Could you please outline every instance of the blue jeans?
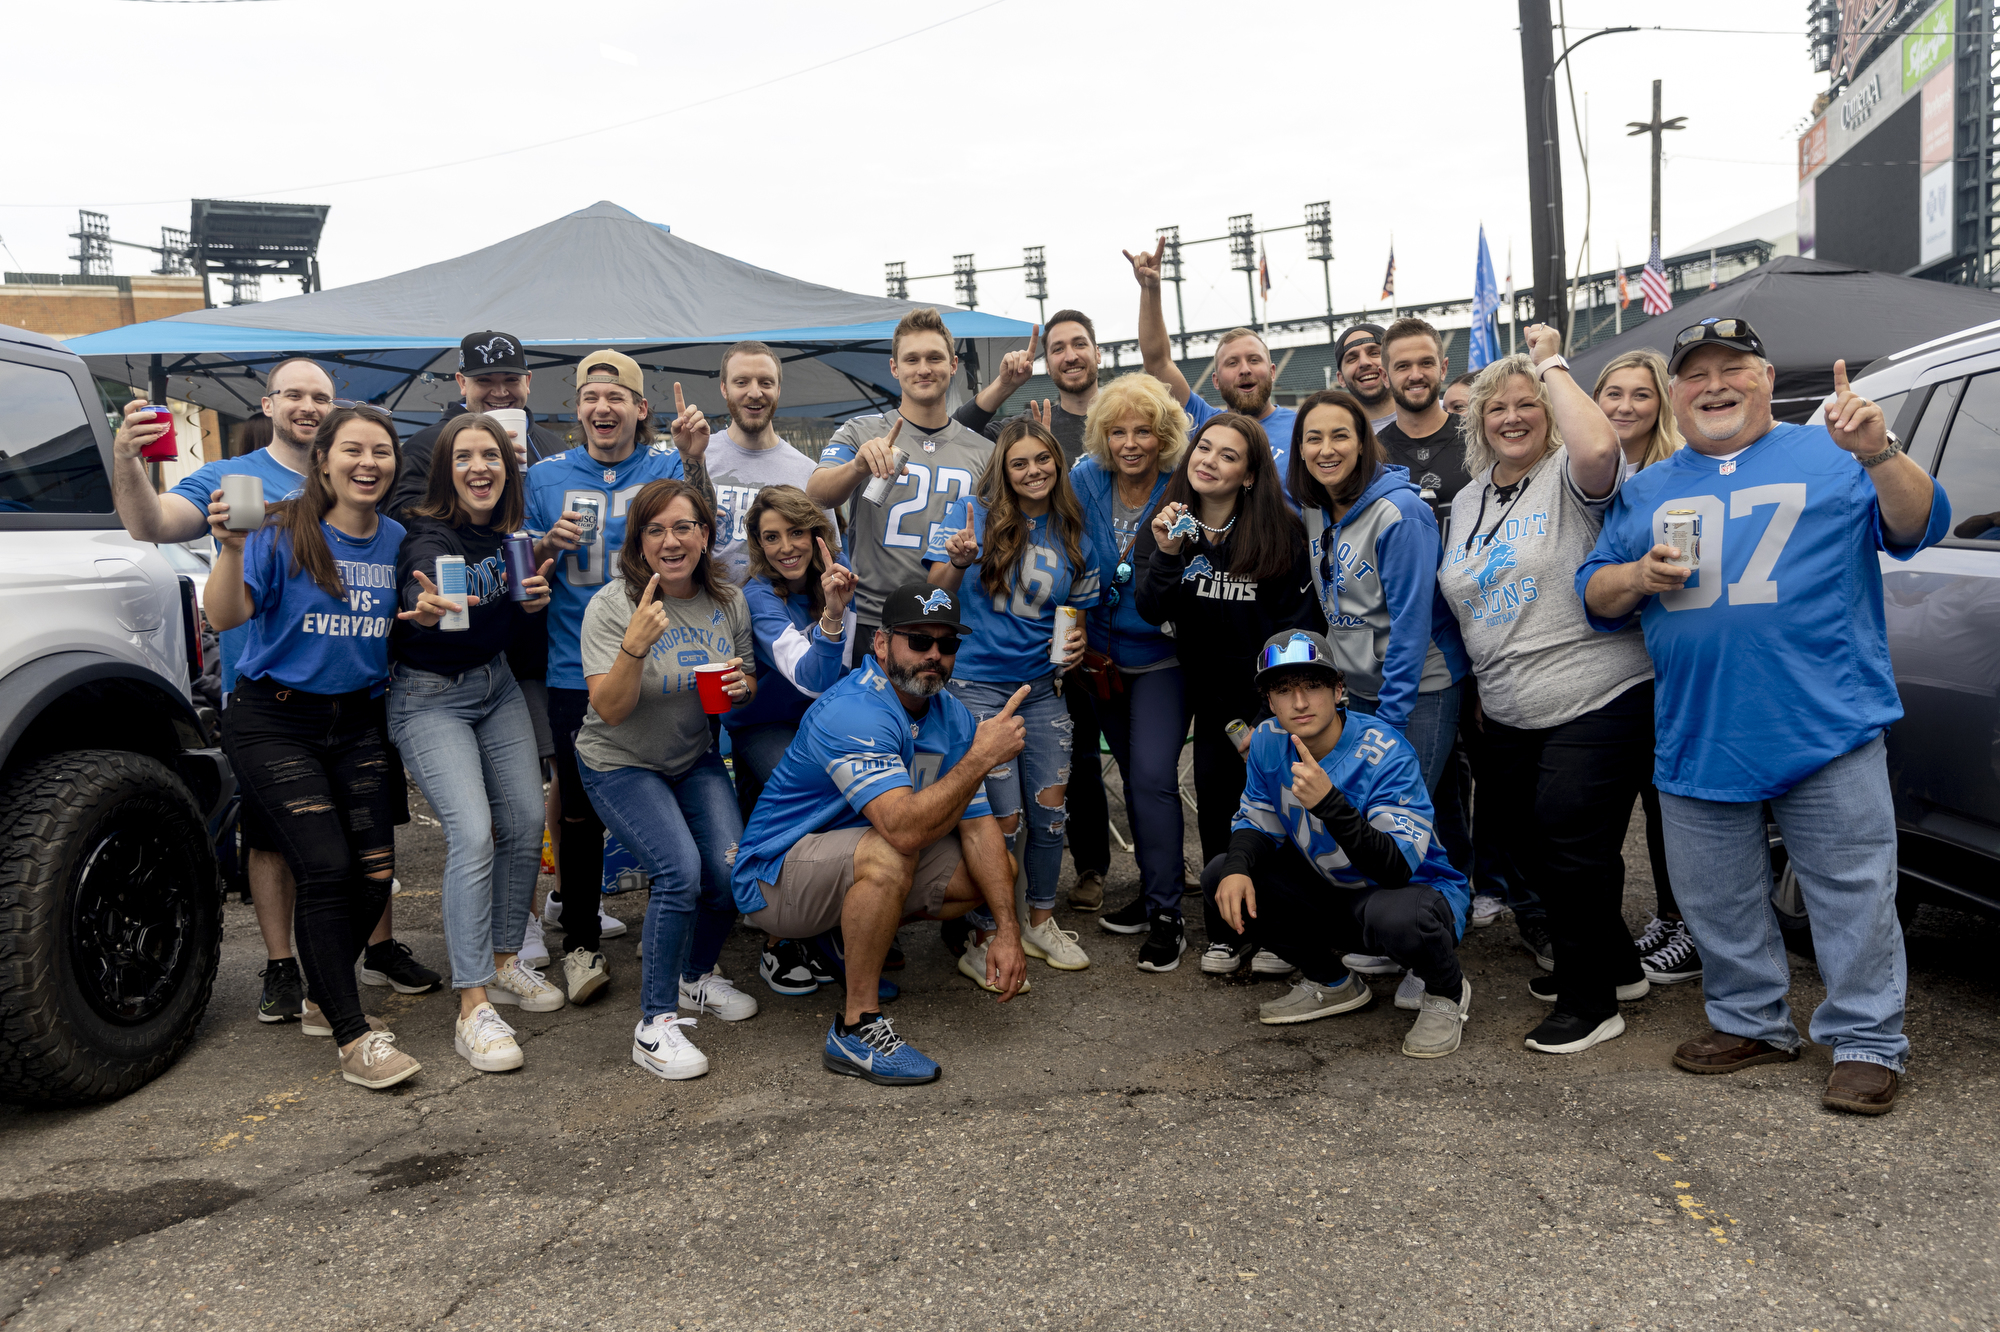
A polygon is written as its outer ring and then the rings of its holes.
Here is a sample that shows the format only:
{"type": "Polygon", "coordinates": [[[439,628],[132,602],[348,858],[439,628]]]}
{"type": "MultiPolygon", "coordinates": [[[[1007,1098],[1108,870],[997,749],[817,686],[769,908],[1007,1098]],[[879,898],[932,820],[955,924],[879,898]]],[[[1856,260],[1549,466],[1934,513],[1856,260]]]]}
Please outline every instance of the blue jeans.
{"type": "Polygon", "coordinates": [[[454,988],[485,986],[495,977],[493,954],[519,952],[530,910],[540,861],[544,806],[538,746],[524,697],[502,654],[483,666],[452,677],[398,663],[392,669],[388,705],[391,737],[442,824],[447,844],[442,893],[443,920],[454,988]]]}
{"type": "Polygon", "coordinates": [[[677,1010],[679,979],[695,980],[713,969],[737,912],[730,888],[732,859],[743,828],[731,783],[719,753],[712,747],[690,769],[675,778],[647,768],[623,767],[600,772],[579,761],[579,774],[596,811],[620,842],[635,855],[651,880],[642,957],[642,1009],[646,1019],[677,1010]]]}
{"type": "MultiPolygon", "coordinates": [[[[1462,686],[1455,682],[1442,690],[1420,693],[1412,706],[1402,733],[1419,760],[1426,788],[1436,806],[1440,786],[1446,775],[1453,744],[1458,731],[1462,686]]],[[[1379,700],[1356,694],[1352,700],[1354,707],[1373,713],[1379,700]]]]}
{"type": "MultiPolygon", "coordinates": [[[[1907,983],[1904,941],[1896,911],[1897,833],[1881,736],[1832,761],[1769,802],[1802,889],[1827,998],[1810,1018],[1811,1040],[1833,1047],[1835,1060],[1871,1061],[1901,1072],[1909,1049],[1903,1030],[1907,983]]],[[[1714,1029],[1792,1050],[1800,1043],[1788,1006],[1789,962],[1773,906],[1765,820],[1760,802],[1715,802],[1660,792],[1667,856],[1679,905],[1701,953],[1707,1015],[1714,1029]]]]}
{"type": "MultiPolygon", "coordinates": [[[[1025,866],[1028,905],[1045,911],[1054,908],[1061,868],[1066,799],[1049,806],[1038,797],[1045,789],[1066,787],[1070,776],[1073,722],[1050,677],[1032,682],[1031,691],[1015,713],[1026,725],[1025,749],[1010,763],[991,770],[985,781],[986,793],[994,815],[1003,822],[1026,811],[1026,854],[1019,852],[1020,828],[1006,838],[1008,847],[1025,866]]],[[[1019,685],[953,680],[949,686],[979,722],[998,714],[1019,685]]]]}
{"type": "Polygon", "coordinates": [[[1167,910],[1179,915],[1184,879],[1184,820],[1178,781],[1178,763],[1187,727],[1184,675],[1178,666],[1123,677],[1123,690],[1106,699],[1093,699],[1094,711],[1118,766],[1148,913],[1167,910]]]}

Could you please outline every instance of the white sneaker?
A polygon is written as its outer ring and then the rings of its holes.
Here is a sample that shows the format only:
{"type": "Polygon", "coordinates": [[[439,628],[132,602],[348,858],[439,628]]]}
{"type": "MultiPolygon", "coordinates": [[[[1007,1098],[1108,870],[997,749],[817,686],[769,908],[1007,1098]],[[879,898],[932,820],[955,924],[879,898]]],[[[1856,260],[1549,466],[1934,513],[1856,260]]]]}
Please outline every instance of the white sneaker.
{"type": "Polygon", "coordinates": [[[599,905],[599,918],[601,934],[603,938],[610,938],[622,936],[628,932],[628,925],[621,920],[611,915],[599,905]]]}
{"type": "Polygon", "coordinates": [[[1289,975],[1295,969],[1292,964],[1276,954],[1264,949],[1259,949],[1252,958],[1251,967],[1252,974],[1268,976],[1280,976],[1289,975]]]}
{"type": "Polygon", "coordinates": [[[1419,975],[1412,971],[1405,974],[1397,989],[1394,999],[1394,1005],[1399,1008],[1410,1010],[1421,1010],[1424,991],[1424,983],[1419,975]]]}
{"type": "Polygon", "coordinates": [[[709,1070],[709,1059],[689,1041],[682,1028],[696,1026],[696,1019],[670,1014],[662,1014],[640,1022],[636,1028],[632,1048],[633,1062],[664,1080],[684,1080],[699,1077],[709,1070]]]}
{"type": "Polygon", "coordinates": [[[692,1008],[699,1012],[713,1012],[723,1020],[732,1022],[745,1020],[757,1014],[760,1006],[755,998],[739,990],[722,973],[718,965],[716,969],[691,982],[683,977],[679,982],[679,1002],[682,1007],[692,1008]]]}
{"type": "Polygon", "coordinates": [[[1390,957],[1351,953],[1343,955],[1342,962],[1349,970],[1363,975],[1378,976],[1396,975],[1404,970],[1403,966],[1390,957]]]}
{"type": "MultiPolygon", "coordinates": [[[[974,981],[981,989],[991,993],[1001,992],[988,981],[988,947],[989,940],[967,945],[967,950],[958,958],[957,967],[961,974],[974,981]]],[[[1025,975],[1017,994],[1028,993],[1031,989],[1031,982],[1025,975]]]]}
{"type": "Polygon", "coordinates": [[[526,929],[518,957],[526,966],[538,968],[547,966],[552,961],[546,944],[541,920],[531,913],[527,922],[526,929]]]}
{"type": "Polygon", "coordinates": [[[577,949],[567,954],[563,963],[569,1003],[580,1004],[587,1002],[601,992],[608,983],[608,968],[604,954],[577,949]]]}
{"type": "Polygon", "coordinates": [[[539,971],[525,964],[517,954],[506,966],[497,970],[494,980],[487,986],[489,1002],[498,1005],[517,1006],[527,1012],[547,1012],[559,1009],[565,1005],[564,992],[545,980],[539,971]]]}
{"type": "Polygon", "coordinates": [[[458,1019],[455,1025],[455,1050],[476,1070],[484,1072],[508,1071],[520,1068],[525,1059],[514,1037],[514,1032],[489,1003],[478,1004],[469,1016],[458,1019]]]}
{"type": "Polygon", "coordinates": [[[1023,925],[1021,932],[1022,947],[1027,956],[1044,960],[1052,968],[1073,971],[1090,967],[1090,959],[1078,942],[1078,932],[1061,929],[1054,916],[1039,925],[1023,925]]]}
{"type": "Polygon", "coordinates": [[[1495,924],[1506,912],[1505,902],[1501,897],[1490,894],[1477,894],[1471,899],[1470,922],[1473,927],[1484,928],[1495,924]]]}

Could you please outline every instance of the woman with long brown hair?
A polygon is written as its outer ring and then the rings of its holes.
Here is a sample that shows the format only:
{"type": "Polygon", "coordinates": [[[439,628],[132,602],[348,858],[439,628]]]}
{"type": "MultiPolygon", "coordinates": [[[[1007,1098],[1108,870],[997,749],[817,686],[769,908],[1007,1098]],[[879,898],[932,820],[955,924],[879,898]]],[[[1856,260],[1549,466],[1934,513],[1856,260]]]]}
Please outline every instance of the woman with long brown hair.
{"type": "MultiPolygon", "coordinates": [[[[1032,688],[1014,713],[1026,723],[1027,745],[1016,760],[988,775],[985,792],[1011,849],[1022,844],[1030,912],[1021,932],[1023,950],[1059,969],[1076,970],[1090,965],[1073,932],[1062,930],[1053,919],[1061,862],[1073,725],[1061,696],[1062,674],[1079,666],[1086,642],[1080,613],[1098,601],[1098,560],[1069,480],[1060,446],[1045,425],[1019,418],[1003,429],[974,496],[953,501],[925,553],[931,585],[960,594],[960,614],[970,631],[957,651],[949,687],[979,721],[998,714],[1024,682],[1032,688]]],[[[968,915],[976,936],[958,962],[961,972],[989,990],[985,938],[995,925],[982,908],[968,915]]]]}
{"type": "Polygon", "coordinates": [[[755,1015],[758,1002],[735,988],[717,967],[722,944],[737,914],[730,888],[730,853],[742,835],[742,820],[697,684],[701,668],[721,666],[720,686],[737,708],[755,697],[754,665],[744,659],[754,637],[745,600],[710,553],[714,516],[705,495],[683,480],[658,480],[643,486],[627,510],[625,534],[614,574],[586,608],[579,651],[590,703],[576,740],[580,777],[593,807],[649,876],[650,890],[642,948],[641,1017],[631,1046],[634,1063],[664,1079],[687,1079],[706,1073],[709,1061],[686,1037],[680,1005],[736,1021],[755,1015]]]}
{"type": "Polygon", "coordinates": [[[387,744],[383,696],[388,674],[388,638],[396,613],[396,558],[405,528],[375,510],[394,482],[401,454],[391,418],[371,406],[332,409],[316,428],[301,498],[270,506],[264,526],[248,533],[229,530],[227,502],[212,502],[208,518],[219,552],[204,593],[205,610],[218,632],[249,625],[231,706],[223,714],[223,747],[284,855],[297,885],[296,931],[307,988],[337,1040],[342,1077],[370,1089],[396,1085],[421,1067],[360,1006],[354,967],[389,898],[394,862],[394,785],[403,778],[387,744]]]}

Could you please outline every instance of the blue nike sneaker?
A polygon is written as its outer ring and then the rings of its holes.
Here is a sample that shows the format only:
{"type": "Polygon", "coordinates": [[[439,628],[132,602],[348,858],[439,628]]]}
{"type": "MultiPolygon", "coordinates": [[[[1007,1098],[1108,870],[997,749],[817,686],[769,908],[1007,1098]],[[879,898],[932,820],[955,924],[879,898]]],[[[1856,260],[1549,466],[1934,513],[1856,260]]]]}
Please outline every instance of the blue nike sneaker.
{"type": "Polygon", "coordinates": [[[932,1082],[941,1075],[938,1063],[905,1043],[894,1031],[890,1020],[878,1013],[850,1034],[841,1035],[837,1018],[830,1026],[823,1055],[823,1066],[830,1072],[845,1076],[862,1078],[879,1085],[912,1085],[932,1082]]]}
{"type": "MultiPolygon", "coordinates": [[[[837,926],[807,941],[810,953],[845,989],[846,977],[844,941],[840,928],[837,926]]],[[[900,995],[900,988],[888,979],[878,979],[878,1000],[882,1002],[892,1001],[900,995]]]]}

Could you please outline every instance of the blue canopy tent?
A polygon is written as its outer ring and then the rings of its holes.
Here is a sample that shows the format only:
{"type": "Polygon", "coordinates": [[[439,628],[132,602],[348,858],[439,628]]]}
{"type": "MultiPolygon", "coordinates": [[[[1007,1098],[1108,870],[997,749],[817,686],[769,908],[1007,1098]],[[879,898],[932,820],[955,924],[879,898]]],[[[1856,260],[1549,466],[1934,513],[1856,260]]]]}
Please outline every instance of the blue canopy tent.
{"type": "MultiPolygon", "coordinates": [[[[431,419],[459,398],[453,379],[461,337],[492,328],[520,337],[536,374],[529,404],[538,416],[573,415],[572,367],[579,356],[607,345],[631,355],[645,369],[652,408],[670,415],[674,379],[709,414],[720,417],[719,360],[727,345],[746,338],[767,342],[785,361],[782,415],[838,417],[893,404],[898,391],[888,371],[889,338],[899,318],[922,303],[864,296],[787,277],[697,246],[609,202],[601,202],[540,227],[462,256],[380,279],[267,302],[193,312],[74,338],[67,343],[103,379],[145,387],[163,373],[169,396],[240,417],[257,413],[263,372],[288,355],[314,356],[335,373],[337,396],[378,404],[414,424],[431,419]]],[[[960,390],[967,391],[1007,351],[1026,346],[1030,324],[971,310],[940,307],[961,351],[960,390]]]]}

